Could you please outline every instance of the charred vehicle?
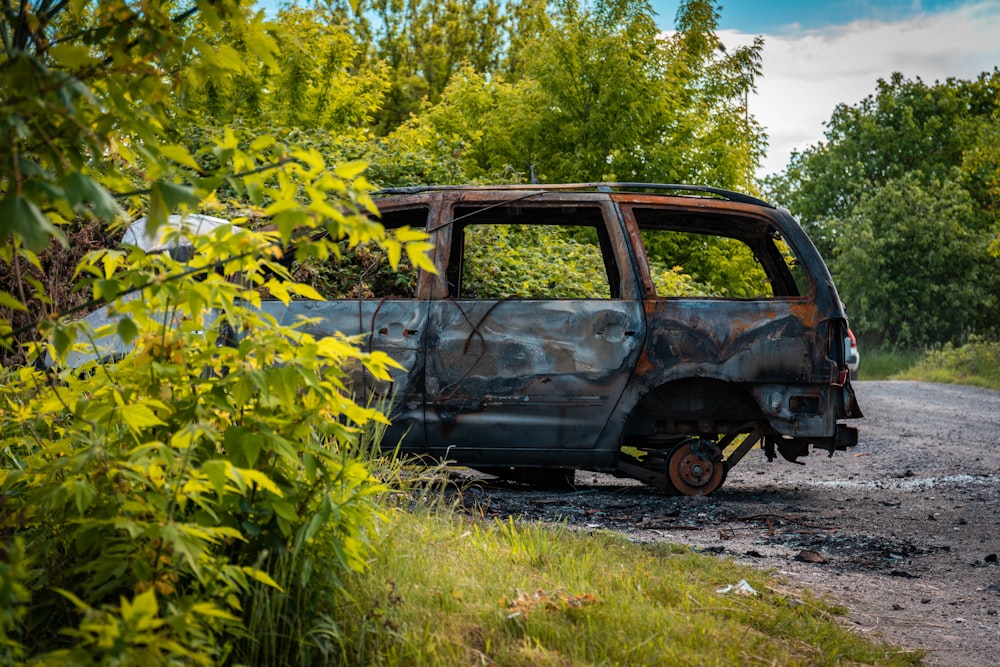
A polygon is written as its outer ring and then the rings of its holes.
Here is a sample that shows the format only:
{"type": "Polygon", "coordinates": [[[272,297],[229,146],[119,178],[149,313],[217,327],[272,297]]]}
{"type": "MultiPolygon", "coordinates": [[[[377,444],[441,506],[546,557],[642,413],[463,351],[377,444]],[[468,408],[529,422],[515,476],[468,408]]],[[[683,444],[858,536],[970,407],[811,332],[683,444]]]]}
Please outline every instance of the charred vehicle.
{"type": "Polygon", "coordinates": [[[431,236],[436,275],[424,271],[392,281],[381,291],[361,284],[354,298],[264,304],[277,319],[313,318],[312,333],[363,334],[370,350],[383,350],[406,368],[389,382],[356,388],[393,399],[388,443],[401,442],[403,452],[427,455],[514,479],[554,480],[582,468],[617,472],[674,493],[703,496],[721,487],[729,470],[756,445],[769,457],[794,461],[815,447],[834,453],[857,443],[857,431],[842,421],[862,416],[851,388],[844,343],[849,324],[827,267],[806,235],[788,212],[743,194],[704,187],[637,184],[407,188],[384,191],[376,201],[385,227],[422,229],[431,236]],[[543,260],[525,250],[541,245],[578,252],[574,266],[590,266],[582,280],[555,253],[543,260]]]}
{"type": "MultiPolygon", "coordinates": [[[[323,300],[263,301],[260,307],[281,323],[308,322],[301,330],[320,337],[338,332],[361,336],[370,351],[383,351],[402,365],[388,383],[356,372],[352,387],[356,394],[387,400],[392,424],[383,442],[408,454],[430,456],[513,479],[549,482],[565,480],[578,468],[628,475],[673,494],[706,495],[720,488],[730,470],[756,445],[769,457],[795,461],[816,447],[832,453],[856,444],[857,430],[843,422],[861,416],[851,385],[845,341],[849,324],[827,267],[805,233],[788,212],[744,194],[698,186],[632,184],[534,186],[443,186],[394,189],[378,193],[376,201],[386,231],[416,229],[430,235],[435,272],[362,268],[353,284],[330,290],[323,300]]],[[[205,218],[199,222],[211,226],[224,222],[205,218]]]]}

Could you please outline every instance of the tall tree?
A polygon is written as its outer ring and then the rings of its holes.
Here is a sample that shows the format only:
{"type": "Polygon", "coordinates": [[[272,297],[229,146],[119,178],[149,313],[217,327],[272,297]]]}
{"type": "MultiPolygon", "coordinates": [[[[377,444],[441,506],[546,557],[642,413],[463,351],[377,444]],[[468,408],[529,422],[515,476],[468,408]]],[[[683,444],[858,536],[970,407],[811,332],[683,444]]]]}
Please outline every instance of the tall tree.
{"type": "Polygon", "coordinates": [[[784,173],[769,179],[768,187],[776,200],[789,207],[810,231],[824,253],[832,253],[840,221],[848,217],[863,196],[892,180],[911,173],[924,182],[957,178],[969,187],[975,201],[986,203],[988,195],[986,183],[996,171],[998,163],[989,150],[990,134],[1000,109],[1000,70],[982,74],[975,82],[952,79],[929,85],[919,79],[909,80],[899,73],[877,82],[876,91],[855,105],[839,104],[828,122],[824,141],[794,155],[784,173]]]}
{"type": "Polygon", "coordinates": [[[864,195],[841,226],[836,257],[831,265],[855,327],[867,340],[911,349],[946,341],[958,341],[971,332],[988,332],[997,325],[1000,306],[1000,263],[986,251],[991,236],[982,226],[982,214],[966,190],[953,181],[923,183],[912,173],[887,183],[864,195]]]}
{"type": "Polygon", "coordinates": [[[786,170],[766,183],[774,199],[796,213],[826,257],[833,258],[833,268],[858,334],[871,340],[878,339],[890,345],[916,345],[957,339],[965,332],[987,333],[1000,327],[1000,285],[992,276],[1000,274],[996,251],[989,253],[986,243],[998,237],[1000,166],[996,129],[1000,111],[1000,70],[993,70],[972,81],[951,79],[931,85],[895,74],[888,80],[879,80],[875,92],[856,105],[840,105],[833,111],[824,141],[794,156],[786,170]],[[961,317],[950,314],[952,326],[939,319],[940,305],[954,302],[948,295],[961,295],[967,304],[961,317]],[[932,205],[933,192],[941,199],[932,205]]]}
{"type": "Polygon", "coordinates": [[[748,188],[765,142],[763,132],[746,110],[745,101],[759,71],[760,43],[725,54],[715,34],[718,16],[711,2],[691,1],[682,3],[678,16],[679,31],[666,39],[658,33],[652,11],[646,0],[600,0],[591,6],[568,0],[556,3],[548,22],[531,19],[539,35],[523,41],[507,62],[516,63],[507,80],[466,69],[442,95],[441,102],[423,111],[409,124],[453,145],[452,137],[461,137],[467,173],[474,175],[521,173],[549,181],[620,180],[710,183],[721,187],[748,188]]]}
{"type": "MultiPolygon", "coordinates": [[[[220,125],[236,122],[268,131],[272,128],[303,128],[347,134],[367,126],[380,107],[388,85],[387,67],[381,62],[365,63],[360,57],[363,50],[339,13],[321,5],[308,9],[292,5],[282,8],[273,19],[262,24],[263,30],[281,47],[272,61],[245,62],[243,69],[219,74],[186,88],[185,106],[188,114],[197,126],[206,123],[220,125]]],[[[241,26],[233,28],[213,38],[215,42],[243,56],[248,52],[247,42],[254,34],[241,26]]]]}
{"type": "Polygon", "coordinates": [[[497,0],[371,0],[363,0],[358,4],[357,19],[373,37],[374,47],[368,57],[388,63],[390,74],[390,87],[383,106],[377,117],[377,128],[384,134],[396,127],[418,109],[422,101],[437,102],[454,74],[466,63],[479,72],[493,72],[499,65],[503,43],[501,9],[497,0]],[[368,10],[378,19],[366,24],[364,14],[368,10]]]}

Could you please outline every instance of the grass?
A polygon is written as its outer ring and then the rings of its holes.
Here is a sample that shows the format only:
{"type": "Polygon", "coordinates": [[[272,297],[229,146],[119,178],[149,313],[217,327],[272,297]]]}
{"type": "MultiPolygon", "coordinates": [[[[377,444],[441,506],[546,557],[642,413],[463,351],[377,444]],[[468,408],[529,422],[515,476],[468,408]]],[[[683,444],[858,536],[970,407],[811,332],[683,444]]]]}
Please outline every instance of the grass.
{"type": "Polygon", "coordinates": [[[960,346],[946,344],[924,351],[888,351],[873,349],[864,356],[859,376],[860,380],[910,380],[954,384],[962,384],[1000,390],[1000,343],[973,336],[969,341],[960,346]]]}
{"type": "Polygon", "coordinates": [[[623,665],[917,665],[922,657],[851,633],[836,618],[844,610],[787,591],[761,571],[670,544],[638,544],[609,532],[581,532],[563,527],[476,519],[446,511],[400,511],[382,534],[369,572],[349,580],[338,618],[348,619],[342,628],[344,664],[445,666],[458,665],[532,666],[623,665]],[[717,589],[744,579],[759,593],[752,596],[721,594],[717,589]]]}
{"type": "Polygon", "coordinates": [[[908,351],[886,350],[873,348],[864,350],[859,371],[858,380],[881,380],[894,379],[894,376],[911,368],[921,357],[921,351],[908,351]]]}
{"type": "Polygon", "coordinates": [[[893,379],[902,379],[968,385],[1000,390],[1000,342],[974,338],[962,346],[945,345],[928,351],[911,367],[896,374],[893,379]]]}

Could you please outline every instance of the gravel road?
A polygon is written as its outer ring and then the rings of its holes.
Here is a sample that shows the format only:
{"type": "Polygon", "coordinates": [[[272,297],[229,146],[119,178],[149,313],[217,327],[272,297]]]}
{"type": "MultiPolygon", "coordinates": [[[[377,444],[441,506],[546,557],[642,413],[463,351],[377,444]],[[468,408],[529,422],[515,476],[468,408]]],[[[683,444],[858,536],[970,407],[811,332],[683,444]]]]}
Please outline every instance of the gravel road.
{"type": "Polygon", "coordinates": [[[859,421],[860,441],[854,449],[830,456],[816,451],[802,466],[779,459],[770,464],[757,448],[730,472],[726,485],[710,498],[669,498],[637,483],[590,472],[578,472],[574,491],[549,491],[495,481],[474,484],[464,495],[466,502],[491,515],[560,522],[622,532],[637,540],[663,540],[687,544],[774,571],[788,584],[829,598],[850,609],[845,620],[859,632],[880,637],[903,648],[927,650],[924,664],[931,666],[989,666],[1000,665],[1000,411],[1000,392],[967,387],[910,382],[859,382],[854,384],[865,418],[859,421]]]}

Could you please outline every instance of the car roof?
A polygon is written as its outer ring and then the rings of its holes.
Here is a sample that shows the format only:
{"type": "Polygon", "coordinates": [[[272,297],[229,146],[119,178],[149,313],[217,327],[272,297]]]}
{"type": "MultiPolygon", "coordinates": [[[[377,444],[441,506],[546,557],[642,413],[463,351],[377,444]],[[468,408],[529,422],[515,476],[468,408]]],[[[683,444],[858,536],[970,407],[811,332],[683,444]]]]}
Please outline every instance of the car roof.
{"type": "Polygon", "coordinates": [[[717,199],[772,208],[772,204],[747,194],[716,187],[699,185],[627,182],[591,182],[585,183],[543,184],[481,185],[425,185],[385,188],[372,193],[377,197],[438,192],[536,191],[579,192],[613,193],[662,194],[677,196],[694,196],[706,199],[717,199]]]}

